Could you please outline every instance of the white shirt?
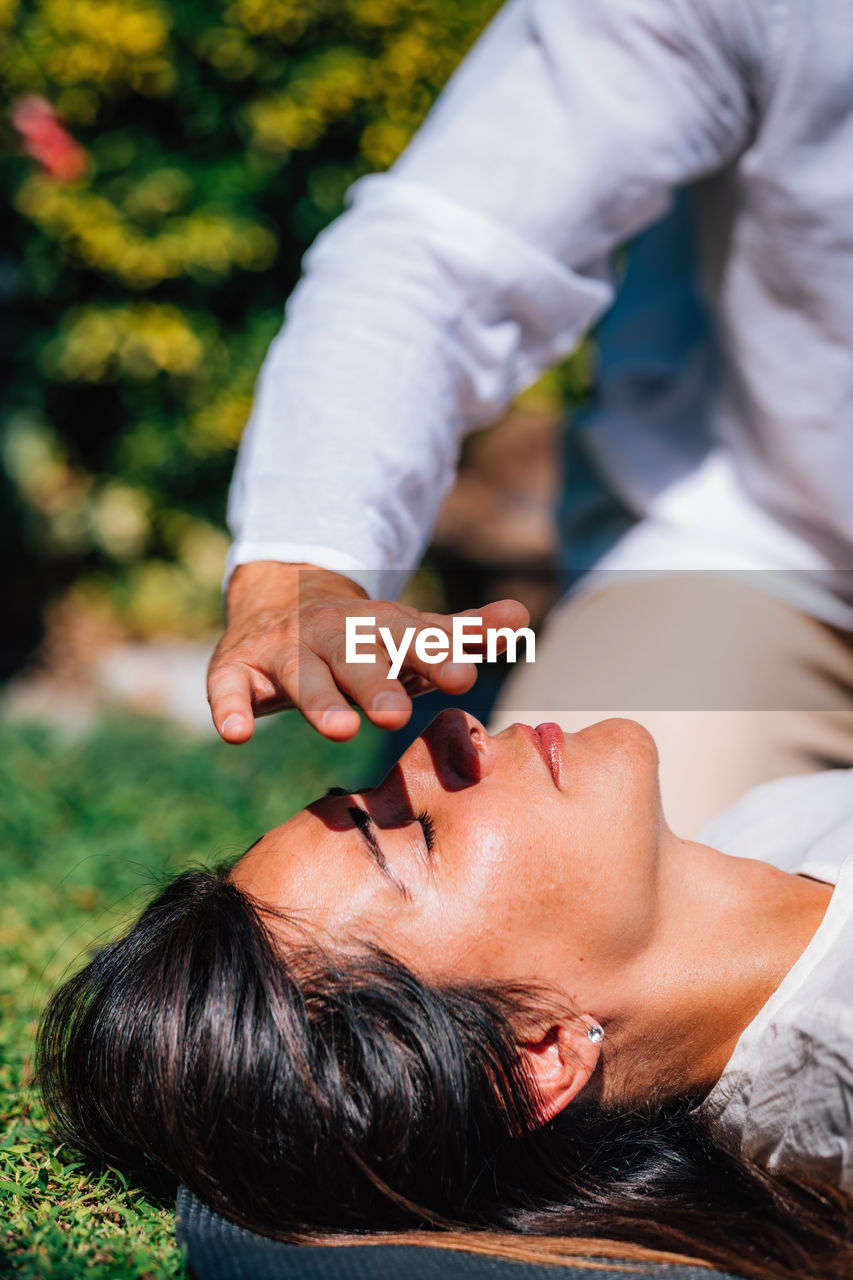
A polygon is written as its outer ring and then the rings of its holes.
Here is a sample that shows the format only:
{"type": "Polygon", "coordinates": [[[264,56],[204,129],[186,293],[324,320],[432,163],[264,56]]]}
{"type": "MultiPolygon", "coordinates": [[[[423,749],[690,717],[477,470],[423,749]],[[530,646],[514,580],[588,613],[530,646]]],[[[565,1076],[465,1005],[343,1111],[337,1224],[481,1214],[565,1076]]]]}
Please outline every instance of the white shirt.
{"type": "Polygon", "coordinates": [[[741,1036],[721,1078],[704,1104],[710,1115],[739,1135],[746,1151],[775,1168],[791,1165],[836,1183],[853,1194],[853,771],[846,770],[775,781],[756,788],[703,830],[702,840],[734,856],[759,858],[792,873],[801,873],[837,885],[816,935],[780,985],[741,1036]]]}
{"type": "MultiPolygon", "coordinates": [[[[346,572],[376,594],[387,594],[373,571],[415,568],[453,475],[463,433],[497,415],[518,391],[570,350],[614,299],[613,250],[667,213],[676,190],[690,185],[703,289],[722,363],[653,411],[636,389],[605,404],[591,434],[597,469],[637,521],[604,563],[612,568],[728,568],[816,570],[819,598],[812,612],[853,627],[853,8],[842,0],[510,0],[457,72],[413,142],[388,174],[363,178],[351,191],[351,208],[316,241],[263,368],[232,486],[228,517],[236,539],[228,566],[258,559],[305,561],[346,572]]],[[[641,315],[633,345],[641,365],[645,336],[641,315]]]]}

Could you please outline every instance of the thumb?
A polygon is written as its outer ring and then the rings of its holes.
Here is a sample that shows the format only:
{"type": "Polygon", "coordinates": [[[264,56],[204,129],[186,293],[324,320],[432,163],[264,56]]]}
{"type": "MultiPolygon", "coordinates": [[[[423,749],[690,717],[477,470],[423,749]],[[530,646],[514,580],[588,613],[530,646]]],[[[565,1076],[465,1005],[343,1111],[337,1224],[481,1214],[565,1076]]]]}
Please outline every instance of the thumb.
{"type": "Polygon", "coordinates": [[[471,616],[476,615],[482,616],[484,620],[484,626],[493,627],[509,626],[516,628],[530,625],[530,611],[519,601],[512,598],[506,598],[500,600],[487,603],[480,608],[463,611],[463,615],[471,616]]]}
{"type": "MultiPolygon", "coordinates": [[[[489,654],[489,631],[504,630],[510,634],[528,626],[530,619],[529,610],[520,602],[512,598],[488,603],[481,607],[460,611],[450,617],[480,618],[482,622],[479,639],[474,635],[466,635],[464,642],[464,651],[470,655],[477,655],[481,658],[489,654]]],[[[450,659],[440,667],[433,678],[437,687],[450,694],[463,692],[471,686],[476,678],[477,666],[473,661],[457,662],[450,659]]],[[[497,635],[495,652],[501,653],[508,648],[509,635],[497,635]]],[[[513,639],[512,648],[514,653],[516,645],[513,639]]]]}

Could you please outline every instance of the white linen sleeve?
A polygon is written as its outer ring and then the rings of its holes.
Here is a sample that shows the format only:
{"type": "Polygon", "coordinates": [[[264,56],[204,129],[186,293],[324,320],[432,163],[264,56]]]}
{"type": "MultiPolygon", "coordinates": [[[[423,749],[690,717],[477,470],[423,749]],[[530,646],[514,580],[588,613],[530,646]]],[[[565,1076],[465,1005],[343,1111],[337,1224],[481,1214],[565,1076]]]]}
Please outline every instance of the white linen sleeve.
{"type": "Polygon", "coordinates": [[[413,571],[453,475],[461,436],[499,413],[517,392],[572,348],[613,297],[608,265],[613,249],[666,211],[673,188],[720,169],[745,149],[754,120],[751,73],[761,27],[745,0],[741,0],[510,0],[465,60],[413,142],[388,174],[364,178],[352,188],[350,208],[314,244],[263,367],[231,488],[228,517],[234,537],[228,568],[252,559],[303,561],[342,571],[382,595],[374,571],[413,571]]]}

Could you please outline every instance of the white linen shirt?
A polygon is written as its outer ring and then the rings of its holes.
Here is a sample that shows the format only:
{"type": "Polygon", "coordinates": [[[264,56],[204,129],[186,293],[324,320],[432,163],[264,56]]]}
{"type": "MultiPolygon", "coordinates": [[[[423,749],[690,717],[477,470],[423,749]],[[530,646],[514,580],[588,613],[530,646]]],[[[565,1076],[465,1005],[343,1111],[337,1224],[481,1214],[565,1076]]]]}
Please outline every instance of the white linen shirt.
{"type": "Polygon", "coordinates": [[[721,368],[687,410],[663,422],[637,404],[604,414],[594,433],[598,468],[637,521],[604,563],[609,567],[815,570],[820,585],[812,613],[853,628],[853,5],[840,0],[509,0],[461,66],[408,149],[388,173],[364,178],[350,192],[350,207],[314,244],[263,367],[231,490],[228,516],[235,539],[228,566],[261,559],[310,562],[346,573],[381,596],[374,570],[413,571],[454,473],[461,435],[498,414],[519,390],[572,349],[614,298],[613,250],[668,213],[676,189],[691,186],[703,291],[722,354],[721,368]]]}
{"type": "Polygon", "coordinates": [[[853,1194],[853,771],[845,770],[773,781],[754,789],[703,830],[701,840],[731,855],[764,860],[788,872],[804,874],[836,885],[824,918],[812,940],[768,1002],[741,1035],[722,1076],[703,1105],[710,1115],[739,1136],[745,1150],[772,1168],[794,1167],[833,1182],[853,1194]]]}

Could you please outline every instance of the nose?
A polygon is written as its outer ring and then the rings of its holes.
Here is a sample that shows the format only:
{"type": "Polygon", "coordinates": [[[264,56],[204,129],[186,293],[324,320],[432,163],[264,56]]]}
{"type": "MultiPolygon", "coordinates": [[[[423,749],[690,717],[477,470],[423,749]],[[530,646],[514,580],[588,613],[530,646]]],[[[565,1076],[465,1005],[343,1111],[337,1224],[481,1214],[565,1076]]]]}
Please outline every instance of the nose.
{"type": "Polygon", "coordinates": [[[439,714],[427,728],[422,736],[431,755],[436,771],[443,786],[450,791],[479,782],[495,769],[496,747],[483,726],[475,717],[458,709],[447,709],[439,714]]]}

